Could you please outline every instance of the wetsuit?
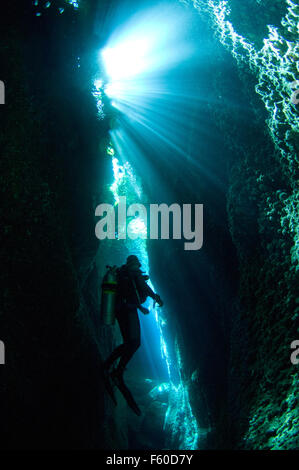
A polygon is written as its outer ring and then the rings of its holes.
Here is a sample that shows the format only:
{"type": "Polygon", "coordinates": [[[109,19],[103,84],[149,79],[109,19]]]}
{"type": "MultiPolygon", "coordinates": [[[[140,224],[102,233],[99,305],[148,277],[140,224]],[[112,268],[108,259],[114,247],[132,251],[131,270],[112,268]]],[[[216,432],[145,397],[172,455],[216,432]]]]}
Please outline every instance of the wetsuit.
{"type": "Polygon", "coordinates": [[[116,315],[120,328],[123,339],[123,343],[113,351],[105,363],[108,368],[112,365],[112,363],[120,357],[118,368],[122,372],[129,361],[140,346],[140,323],[137,310],[137,306],[141,305],[149,295],[154,299],[156,295],[143,278],[143,274],[139,268],[131,268],[124,264],[119,270],[119,278],[120,290],[117,302],[116,315]]]}

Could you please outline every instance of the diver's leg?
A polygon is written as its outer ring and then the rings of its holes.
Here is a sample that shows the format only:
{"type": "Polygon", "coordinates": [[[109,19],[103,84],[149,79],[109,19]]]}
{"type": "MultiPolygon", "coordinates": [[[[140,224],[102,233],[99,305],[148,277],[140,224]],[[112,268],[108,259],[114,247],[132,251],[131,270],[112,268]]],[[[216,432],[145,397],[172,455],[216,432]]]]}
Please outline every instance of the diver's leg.
{"type": "Polygon", "coordinates": [[[123,339],[123,344],[120,345],[115,348],[110,355],[104,362],[104,367],[108,370],[117,359],[125,353],[127,347],[126,342],[127,344],[127,326],[128,322],[127,317],[128,311],[127,313],[124,309],[118,316],[117,314],[117,319],[121,332],[123,339]]]}
{"type": "Polygon", "coordinates": [[[130,391],[124,382],[123,373],[127,364],[130,360],[140,345],[140,326],[138,313],[136,308],[128,311],[128,315],[125,322],[120,323],[121,330],[124,340],[124,348],[117,368],[112,372],[111,376],[115,384],[119,389],[125,398],[128,404],[137,415],[140,416],[141,412],[132,395],[130,391]]]}
{"type": "Polygon", "coordinates": [[[124,340],[124,347],[122,351],[120,361],[118,367],[118,372],[122,373],[134,354],[140,346],[141,343],[140,338],[140,324],[137,309],[133,309],[128,312],[125,325],[124,323],[120,324],[121,330],[124,340]]]}
{"type": "Polygon", "coordinates": [[[104,362],[104,367],[107,369],[109,369],[112,365],[123,353],[125,349],[125,345],[123,344],[121,344],[113,350],[113,351],[110,355],[104,362]]]}

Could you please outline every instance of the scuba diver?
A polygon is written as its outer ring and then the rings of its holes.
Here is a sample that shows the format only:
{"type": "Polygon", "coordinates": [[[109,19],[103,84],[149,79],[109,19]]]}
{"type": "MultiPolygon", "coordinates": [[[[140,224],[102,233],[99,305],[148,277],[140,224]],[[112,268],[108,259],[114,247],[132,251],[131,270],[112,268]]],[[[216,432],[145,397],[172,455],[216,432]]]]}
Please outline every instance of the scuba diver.
{"type": "Polygon", "coordinates": [[[163,303],[159,295],[154,292],[147,283],[149,276],[143,274],[138,257],[134,255],[129,255],[126,261],[126,264],[117,269],[117,285],[118,283],[115,314],[120,328],[123,339],[123,343],[115,349],[104,363],[104,370],[106,375],[110,375],[114,382],[120,389],[126,387],[123,381],[123,374],[127,364],[140,346],[140,325],[137,308],[144,314],[148,314],[149,310],[141,305],[149,296],[162,307],[163,303]],[[120,359],[117,367],[109,374],[110,369],[117,359],[120,359]]]}

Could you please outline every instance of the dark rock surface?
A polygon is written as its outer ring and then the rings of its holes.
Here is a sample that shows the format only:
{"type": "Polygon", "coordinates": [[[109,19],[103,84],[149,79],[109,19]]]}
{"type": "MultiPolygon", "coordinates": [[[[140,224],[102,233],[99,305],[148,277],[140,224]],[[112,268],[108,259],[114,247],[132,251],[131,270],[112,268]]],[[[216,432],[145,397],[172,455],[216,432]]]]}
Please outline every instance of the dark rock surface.
{"type": "MultiPolygon", "coordinates": [[[[76,15],[70,7],[60,18],[50,10],[40,19],[33,16],[31,0],[10,0],[1,12],[0,22],[2,30],[0,45],[1,78],[6,84],[6,105],[0,117],[1,284],[0,337],[5,343],[7,365],[0,368],[0,446],[6,449],[87,449],[166,448],[180,444],[182,421],[169,421],[165,432],[165,412],[172,398],[165,388],[157,393],[158,382],[146,382],[144,376],[127,378],[143,413],[141,418],[135,417],[119,394],[116,408],[107,394],[101,376],[101,362],[120,338],[114,332],[99,326],[99,282],[95,261],[98,245],[94,233],[94,209],[99,201],[107,170],[103,147],[109,130],[109,118],[100,122],[91,92],[96,56],[104,37],[95,37],[93,31],[96,2],[86,0],[82,15],[76,15]],[[81,68],[76,67],[79,55],[81,68]]],[[[264,102],[255,92],[258,77],[247,67],[238,67],[230,53],[221,46],[208,19],[194,10],[194,20],[213,49],[213,61],[206,61],[204,78],[199,73],[198,94],[206,97],[199,108],[194,107],[186,138],[190,161],[200,159],[201,166],[188,174],[185,161],[172,162],[170,158],[153,162],[158,174],[166,175],[177,203],[204,203],[204,248],[197,253],[187,253],[175,243],[150,241],[148,247],[152,274],[168,307],[167,328],[170,349],[176,358],[179,352],[182,381],[189,391],[191,407],[200,427],[198,448],[298,449],[298,368],[290,363],[290,344],[298,335],[298,238],[296,246],[297,212],[297,169],[298,133],[293,129],[288,134],[288,142],[283,141],[288,124],[279,123],[280,147],[270,134],[264,102]],[[285,145],[292,145],[294,157],[286,158],[285,145]]],[[[270,17],[278,25],[284,8],[269,5],[270,0],[263,3],[264,17],[259,17],[256,25],[248,21],[247,8],[232,0],[232,22],[238,17],[239,31],[259,46],[270,17]]],[[[154,201],[161,194],[153,181],[145,181],[148,197],[154,201]]],[[[103,14],[108,10],[108,2],[102,2],[103,14]]]]}
{"type": "MultiPolygon", "coordinates": [[[[98,299],[86,296],[85,287],[95,281],[92,267],[97,245],[93,232],[93,197],[96,193],[98,150],[98,139],[105,129],[99,128],[96,107],[88,88],[81,81],[75,68],[74,53],[82,52],[79,42],[90,43],[90,36],[84,34],[84,27],[76,24],[71,8],[63,19],[50,13],[40,21],[33,15],[31,2],[11,1],[1,11],[1,77],[6,85],[6,104],[1,113],[1,281],[0,332],[6,347],[6,364],[0,371],[1,448],[97,448],[114,447],[116,439],[108,438],[100,424],[104,416],[104,389],[100,373],[101,359],[94,322],[98,317],[98,299]]],[[[89,69],[88,56],[82,65],[86,73],[89,69]]]]}

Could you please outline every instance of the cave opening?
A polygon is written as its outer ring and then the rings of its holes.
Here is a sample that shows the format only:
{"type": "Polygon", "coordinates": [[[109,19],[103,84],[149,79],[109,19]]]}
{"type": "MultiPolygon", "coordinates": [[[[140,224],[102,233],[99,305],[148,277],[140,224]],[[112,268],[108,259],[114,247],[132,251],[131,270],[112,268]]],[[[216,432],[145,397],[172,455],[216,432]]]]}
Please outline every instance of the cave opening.
{"type": "MultiPolygon", "coordinates": [[[[123,5],[123,18],[111,33],[99,54],[100,70],[94,81],[94,93],[101,118],[110,120],[109,138],[105,141],[107,158],[112,164],[106,185],[110,194],[103,195],[103,199],[117,208],[125,196],[128,204],[142,204],[148,208],[151,202],[172,204],[199,203],[199,194],[206,198],[205,188],[196,194],[199,179],[208,186],[216,213],[225,211],[221,199],[227,188],[226,169],[216,153],[224,143],[207,112],[208,102],[215,101],[213,88],[208,94],[210,76],[206,77],[203,71],[209,63],[208,53],[213,54],[213,48],[198,25],[190,27],[196,13],[183,5],[175,5],[168,2],[150,5],[146,4],[134,8],[134,15],[128,17],[127,7],[123,5]],[[211,159],[211,147],[205,142],[213,140],[214,154],[211,159]],[[197,142],[192,141],[197,134],[197,142]]],[[[151,318],[141,318],[142,346],[130,363],[126,375],[131,387],[143,400],[145,415],[141,437],[135,431],[130,446],[141,448],[147,447],[195,449],[204,445],[213,428],[210,413],[206,410],[204,416],[194,416],[189,396],[189,386],[184,369],[180,342],[186,340],[190,332],[188,323],[193,317],[194,326],[209,331],[203,351],[219,348],[215,355],[222,354],[226,344],[221,337],[220,327],[206,319],[213,309],[211,295],[202,295],[202,305],[198,306],[194,294],[198,289],[198,274],[188,281],[186,292],[182,291],[183,279],[194,267],[194,258],[187,258],[182,240],[153,240],[149,231],[146,216],[139,210],[122,231],[131,229],[137,240],[125,239],[116,227],[115,240],[101,240],[98,253],[99,278],[103,276],[105,264],[120,265],[131,252],[138,256],[146,273],[154,266],[159,273],[159,288],[169,300],[170,307],[151,309],[151,318]],[[169,290],[169,270],[174,274],[173,285],[169,290]],[[176,301],[177,295],[186,297],[187,308],[181,300],[176,301]],[[185,319],[188,326],[181,325],[185,319]],[[151,424],[147,416],[153,417],[151,424]],[[164,262],[161,267],[158,259],[164,262]]],[[[208,262],[199,252],[200,245],[196,253],[203,279],[207,277],[208,262]]],[[[225,243],[232,255],[231,266],[235,263],[235,253],[227,231],[225,243]]],[[[195,364],[191,374],[194,382],[202,380],[195,364]]],[[[224,371],[216,372],[219,382],[223,387],[224,371]]],[[[209,290],[207,283],[203,281],[202,291],[209,290]]],[[[231,105],[239,108],[239,104],[231,99],[231,105]]],[[[174,232],[174,218],[169,231],[174,232]]],[[[204,407],[208,404],[203,397],[204,407]]]]}
{"type": "MultiPolygon", "coordinates": [[[[174,0],[170,1],[136,0],[11,0],[1,14],[1,93],[4,97],[0,115],[1,179],[3,238],[0,248],[2,294],[0,319],[1,357],[0,381],[1,446],[10,449],[291,449],[298,448],[298,371],[291,348],[298,334],[298,169],[297,36],[298,7],[294,0],[284,0],[275,5],[269,0],[174,0]],[[142,410],[142,417],[135,416],[118,393],[116,407],[104,386],[102,363],[121,339],[119,327],[102,325],[100,311],[101,283],[107,265],[122,265],[129,254],[137,255],[150,279],[150,285],[165,300],[162,309],[148,299],[149,316],[140,315],[142,344],[125,371],[125,380],[142,410]],[[144,210],[130,215],[122,227],[116,223],[113,238],[96,239],[97,207],[104,202],[116,210],[125,196],[127,205],[138,204],[149,213],[151,204],[203,206],[203,243],[198,250],[185,250],[185,240],[176,236],[151,238],[144,210]]],[[[174,213],[168,228],[171,235],[179,234],[174,213]]],[[[189,216],[189,233],[194,229],[195,215],[189,216]]]]}

